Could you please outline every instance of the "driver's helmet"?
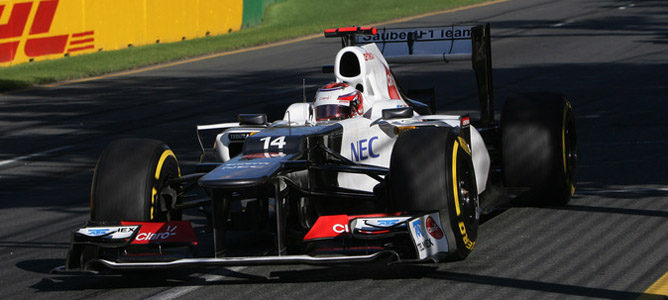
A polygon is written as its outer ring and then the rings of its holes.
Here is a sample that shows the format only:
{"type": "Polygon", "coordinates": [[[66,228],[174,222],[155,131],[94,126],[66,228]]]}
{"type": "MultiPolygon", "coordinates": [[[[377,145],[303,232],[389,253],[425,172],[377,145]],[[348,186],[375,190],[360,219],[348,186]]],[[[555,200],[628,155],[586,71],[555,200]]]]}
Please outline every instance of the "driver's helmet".
{"type": "Polygon", "coordinates": [[[348,84],[340,82],[332,82],[322,87],[317,91],[313,105],[315,110],[316,121],[333,120],[340,120],[363,114],[363,97],[361,92],[348,84]]]}

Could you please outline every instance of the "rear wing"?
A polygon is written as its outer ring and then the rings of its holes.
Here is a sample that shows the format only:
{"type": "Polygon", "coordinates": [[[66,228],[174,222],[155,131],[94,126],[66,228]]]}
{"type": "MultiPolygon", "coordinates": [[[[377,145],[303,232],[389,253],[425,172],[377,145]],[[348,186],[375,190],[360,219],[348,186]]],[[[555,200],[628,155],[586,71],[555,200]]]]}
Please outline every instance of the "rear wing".
{"type": "Polygon", "coordinates": [[[438,62],[445,62],[467,60],[471,59],[472,55],[472,29],[474,26],[453,26],[444,27],[404,28],[383,29],[379,29],[375,35],[357,35],[355,41],[357,45],[376,43],[376,44],[388,62],[397,63],[438,62]]]}
{"type": "Polygon", "coordinates": [[[490,125],[494,123],[494,113],[490,33],[490,25],[489,23],[482,25],[456,25],[440,27],[394,28],[349,27],[336,29],[328,29],[325,33],[325,37],[342,37],[343,47],[375,43],[388,63],[413,63],[466,61],[470,59],[477,79],[481,114],[481,124],[490,125]]]}

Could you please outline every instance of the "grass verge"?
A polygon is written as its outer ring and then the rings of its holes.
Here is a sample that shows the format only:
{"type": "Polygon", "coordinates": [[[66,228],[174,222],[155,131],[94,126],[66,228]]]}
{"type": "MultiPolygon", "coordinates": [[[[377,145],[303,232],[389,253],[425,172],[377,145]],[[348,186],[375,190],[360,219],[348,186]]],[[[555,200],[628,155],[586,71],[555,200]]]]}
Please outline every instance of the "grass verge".
{"type": "Polygon", "coordinates": [[[34,85],[94,76],[117,71],[127,70],[180,59],[264,44],[320,32],[331,27],[369,24],[409,16],[484,2],[489,0],[423,0],[419,1],[389,0],[380,1],[370,0],[340,0],[334,1],[288,0],[271,6],[267,9],[263,23],[259,26],[223,35],[165,44],[150,45],[119,50],[68,57],[61,59],[27,63],[0,69],[0,91],[4,91],[28,87],[34,85]]]}

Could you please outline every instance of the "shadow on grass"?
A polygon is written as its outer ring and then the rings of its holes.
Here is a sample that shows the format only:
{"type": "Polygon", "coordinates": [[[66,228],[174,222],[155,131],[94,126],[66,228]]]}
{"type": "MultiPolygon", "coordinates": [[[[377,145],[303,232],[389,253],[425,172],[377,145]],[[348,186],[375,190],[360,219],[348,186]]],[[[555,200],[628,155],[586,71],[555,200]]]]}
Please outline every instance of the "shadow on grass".
{"type": "Polygon", "coordinates": [[[18,90],[30,87],[32,85],[30,82],[21,80],[12,80],[0,79],[0,92],[4,92],[14,90],[18,90]]]}

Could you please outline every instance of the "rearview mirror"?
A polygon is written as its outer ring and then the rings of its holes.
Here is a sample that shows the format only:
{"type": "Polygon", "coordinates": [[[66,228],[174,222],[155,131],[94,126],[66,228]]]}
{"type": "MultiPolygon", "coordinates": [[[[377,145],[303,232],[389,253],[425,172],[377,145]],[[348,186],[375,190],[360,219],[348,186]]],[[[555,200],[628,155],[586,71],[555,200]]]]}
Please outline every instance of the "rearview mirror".
{"type": "Polygon", "coordinates": [[[413,117],[414,113],[413,109],[410,107],[398,107],[400,108],[383,109],[382,112],[382,118],[386,120],[391,119],[405,118],[409,118],[413,117]]]}
{"type": "Polygon", "coordinates": [[[240,125],[265,125],[267,122],[267,118],[266,114],[239,114],[238,116],[238,120],[240,125]]]}

